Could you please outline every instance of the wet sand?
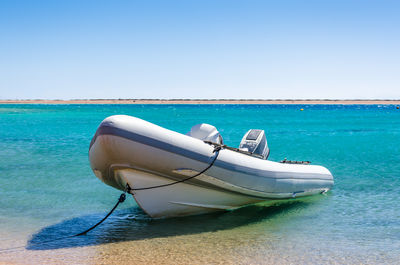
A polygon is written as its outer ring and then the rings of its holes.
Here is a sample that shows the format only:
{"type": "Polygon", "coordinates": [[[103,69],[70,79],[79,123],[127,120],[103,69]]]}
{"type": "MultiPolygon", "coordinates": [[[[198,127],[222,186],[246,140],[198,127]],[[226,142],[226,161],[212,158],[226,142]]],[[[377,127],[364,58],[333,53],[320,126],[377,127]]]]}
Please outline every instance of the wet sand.
{"type": "Polygon", "coordinates": [[[179,99],[85,99],[63,100],[52,100],[37,99],[33,100],[0,100],[0,104],[297,104],[301,105],[312,104],[335,104],[344,105],[361,104],[372,105],[376,104],[393,105],[400,105],[400,100],[371,100],[345,99],[329,100],[325,99],[319,100],[311,99],[307,100],[287,99],[272,100],[256,99],[179,99]]]}

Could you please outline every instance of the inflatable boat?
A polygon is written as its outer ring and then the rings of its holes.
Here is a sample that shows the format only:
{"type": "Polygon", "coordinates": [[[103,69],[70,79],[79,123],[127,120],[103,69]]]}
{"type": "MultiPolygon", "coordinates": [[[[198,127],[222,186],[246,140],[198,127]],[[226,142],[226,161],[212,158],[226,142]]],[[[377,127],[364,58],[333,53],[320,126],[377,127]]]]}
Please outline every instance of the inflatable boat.
{"type": "Polygon", "coordinates": [[[324,167],[310,164],[306,162],[287,161],[275,162],[267,160],[269,152],[264,130],[251,129],[245,134],[238,148],[224,146],[222,136],[214,126],[206,124],[195,125],[186,135],[166,129],[138,118],[124,115],[116,115],[107,118],[100,124],[90,144],[89,157],[91,167],[95,175],[103,182],[119,190],[128,190],[133,196],[139,206],[151,217],[168,217],[198,214],[215,211],[233,209],[246,205],[268,200],[287,199],[327,192],[333,185],[333,175],[324,167]]]}

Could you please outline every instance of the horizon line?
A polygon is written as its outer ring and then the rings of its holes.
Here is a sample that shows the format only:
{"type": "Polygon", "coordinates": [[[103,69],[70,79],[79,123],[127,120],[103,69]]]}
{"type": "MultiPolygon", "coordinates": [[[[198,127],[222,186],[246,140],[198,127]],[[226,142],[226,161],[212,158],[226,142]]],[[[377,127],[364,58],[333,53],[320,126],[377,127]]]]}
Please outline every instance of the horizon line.
{"type": "Polygon", "coordinates": [[[400,98],[396,99],[372,99],[354,98],[350,98],[342,99],[344,98],[329,99],[317,98],[313,99],[313,98],[304,99],[298,98],[300,99],[284,99],[286,98],[278,99],[249,98],[213,98],[209,99],[205,98],[81,98],[59,99],[55,99],[38,98],[34,99],[0,99],[0,102],[9,101],[102,101],[106,100],[119,101],[135,100],[142,101],[400,101],[400,98]]]}

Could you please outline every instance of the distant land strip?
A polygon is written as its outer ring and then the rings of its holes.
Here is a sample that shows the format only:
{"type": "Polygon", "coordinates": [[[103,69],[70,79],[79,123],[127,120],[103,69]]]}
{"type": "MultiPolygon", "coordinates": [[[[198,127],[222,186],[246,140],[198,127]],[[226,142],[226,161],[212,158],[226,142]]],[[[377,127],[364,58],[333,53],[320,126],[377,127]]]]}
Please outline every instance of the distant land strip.
{"type": "Polygon", "coordinates": [[[306,104],[328,104],[349,105],[353,104],[370,105],[378,104],[393,105],[400,105],[400,99],[393,100],[391,99],[380,100],[374,99],[369,100],[363,99],[275,99],[202,99],[83,99],[61,100],[53,100],[35,99],[27,100],[0,100],[0,104],[300,104],[298,105],[306,104]]]}

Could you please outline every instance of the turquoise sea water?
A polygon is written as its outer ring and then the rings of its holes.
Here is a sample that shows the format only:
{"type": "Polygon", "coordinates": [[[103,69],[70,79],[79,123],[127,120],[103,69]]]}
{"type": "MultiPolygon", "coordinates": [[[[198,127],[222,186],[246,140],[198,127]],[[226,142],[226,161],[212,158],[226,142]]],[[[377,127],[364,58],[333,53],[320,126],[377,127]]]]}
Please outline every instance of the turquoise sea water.
{"type": "Polygon", "coordinates": [[[0,251],[0,262],[33,263],[122,263],[126,257],[133,263],[223,263],[362,263],[375,264],[400,263],[400,111],[392,105],[195,105],[0,105],[0,249],[23,246],[13,251],[0,251]],[[244,133],[251,128],[266,130],[267,140],[271,151],[269,159],[276,161],[286,158],[292,160],[308,160],[328,168],[334,175],[335,187],[327,194],[270,206],[262,204],[228,212],[200,216],[159,220],[151,220],[139,209],[133,199],[129,198],[107,222],[86,236],[44,244],[40,242],[79,232],[102,218],[115,203],[120,192],[100,182],[91,171],[88,160],[88,149],[91,138],[100,122],[106,117],[115,114],[125,114],[138,117],[184,134],[195,124],[205,122],[217,127],[228,145],[237,147],[244,133]]]}

